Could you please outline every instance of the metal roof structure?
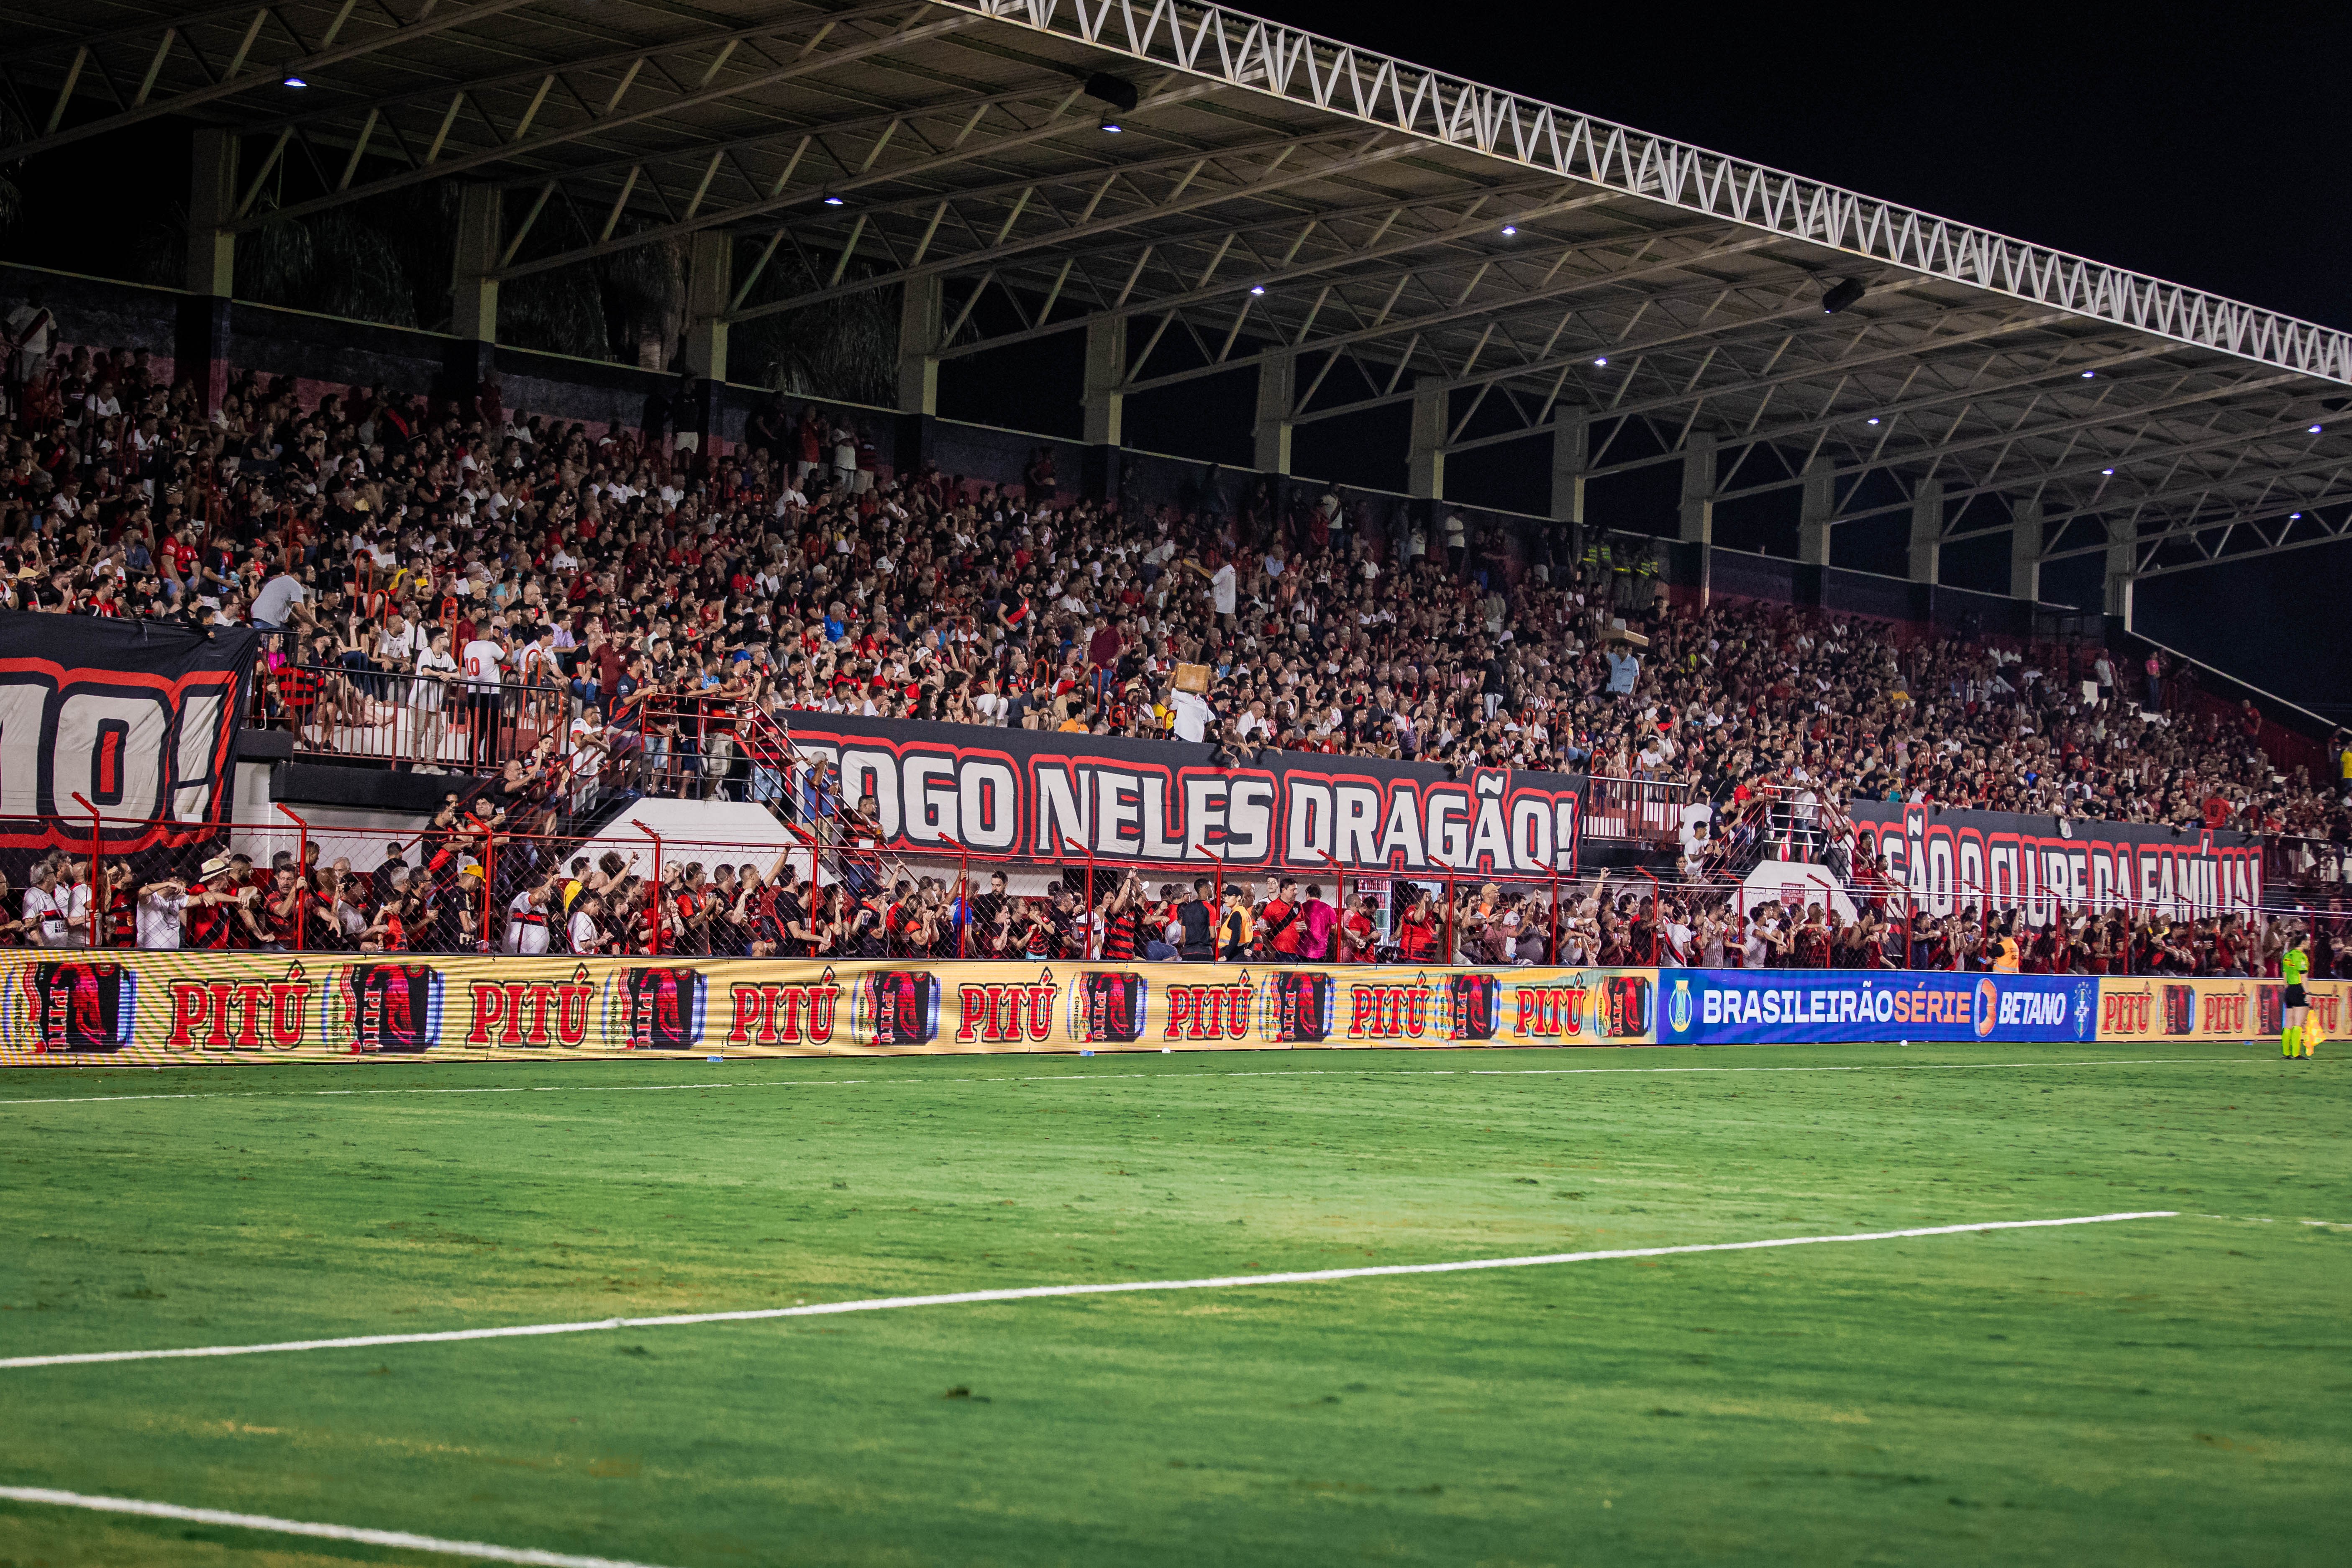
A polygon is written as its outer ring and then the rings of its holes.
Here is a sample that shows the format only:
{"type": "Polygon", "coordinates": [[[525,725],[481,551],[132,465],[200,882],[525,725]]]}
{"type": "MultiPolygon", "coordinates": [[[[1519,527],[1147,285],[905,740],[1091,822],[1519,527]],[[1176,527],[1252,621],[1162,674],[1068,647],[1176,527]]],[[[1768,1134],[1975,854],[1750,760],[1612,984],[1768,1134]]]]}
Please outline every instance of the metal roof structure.
{"type": "Polygon", "coordinates": [[[940,357],[960,357],[1115,318],[1147,322],[1121,387],[1138,393],[1286,355],[1291,422],[1322,420],[1448,388],[1436,447],[1465,452],[1584,419],[1591,477],[1711,450],[1717,502],[1804,484],[1816,521],[1909,510],[1950,539],[2011,530],[2012,508],[2038,508],[2042,561],[2097,552],[2137,575],[2352,537],[2352,335],[1632,130],[1223,8],[1157,0],[278,0],[188,7],[160,0],[84,0],[52,14],[5,9],[5,78],[37,134],[0,156],[16,159],[163,114],[237,126],[247,146],[233,228],[243,229],[436,180],[507,186],[499,279],[707,230],[755,237],[758,263],[738,270],[725,319],[737,321],[934,276],[960,280],[940,357]],[[759,275],[782,252],[828,282],[790,298],[748,305],[759,275]],[[256,202],[280,158],[321,170],[320,194],[265,211],[256,202]],[[1094,72],[1131,87],[1131,109],[1088,93],[1094,72]],[[1864,292],[1832,313],[1823,297],[1852,279],[1864,292]],[[1160,345],[1191,342],[1181,366],[1160,345]]]}

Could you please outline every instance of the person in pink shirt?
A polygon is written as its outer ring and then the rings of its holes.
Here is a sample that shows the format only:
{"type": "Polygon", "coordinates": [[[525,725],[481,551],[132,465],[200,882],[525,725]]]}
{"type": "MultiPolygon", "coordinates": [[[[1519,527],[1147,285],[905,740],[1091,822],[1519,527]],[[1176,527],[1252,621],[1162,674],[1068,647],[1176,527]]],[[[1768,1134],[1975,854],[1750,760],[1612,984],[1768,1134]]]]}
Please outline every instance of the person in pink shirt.
{"type": "Polygon", "coordinates": [[[1339,921],[1338,911],[1322,899],[1320,885],[1309,885],[1302,908],[1301,929],[1297,951],[1301,962],[1328,962],[1332,956],[1332,937],[1339,921]]]}

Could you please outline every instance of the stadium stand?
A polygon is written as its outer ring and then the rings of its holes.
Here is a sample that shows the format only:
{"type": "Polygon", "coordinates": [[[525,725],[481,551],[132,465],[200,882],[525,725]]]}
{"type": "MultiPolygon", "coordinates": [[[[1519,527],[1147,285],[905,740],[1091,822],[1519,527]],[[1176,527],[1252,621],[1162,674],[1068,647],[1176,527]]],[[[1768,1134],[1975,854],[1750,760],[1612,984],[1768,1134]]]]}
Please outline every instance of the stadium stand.
{"type": "MultiPolygon", "coordinates": [[[[635,792],[767,801],[829,845],[854,842],[856,803],[833,804],[793,756],[793,710],[1217,742],[1235,755],[1267,748],[1580,773],[1674,802],[1711,804],[1719,833],[1676,868],[1703,884],[1777,832],[1784,855],[1831,860],[1863,897],[1864,915],[1747,919],[1720,887],[1641,897],[1597,889],[1423,889],[1402,894],[1389,947],[1482,961],[1966,964],[1988,961],[1995,910],[1928,927],[1892,911],[1850,835],[1823,828],[1850,797],[2277,835],[2283,868],[2325,897],[2339,887],[2347,826],[2339,734],[2326,749],[2195,689],[2193,669],[2092,643],[1931,635],[1867,617],[1728,597],[1703,605],[1673,591],[1646,537],[1521,527],[1268,479],[1233,506],[1084,500],[1059,487],[1046,447],[1018,475],[891,471],[848,413],[771,399],[736,443],[681,441],[658,419],[598,427],[507,409],[497,379],[438,400],[378,384],[313,391],[247,371],[206,418],[194,387],[160,383],[149,349],[46,344],[18,310],[8,469],[0,485],[8,608],[271,628],[254,723],[289,731],[296,752],[454,775],[412,871],[215,871],[254,891],[191,938],[469,949],[541,921],[562,942],[691,951],[1057,956],[1161,942],[1181,953],[1223,918],[1168,889],[1066,887],[1015,900],[920,877],[898,889],[879,868],[791,890],[753,863],[651,899],[641,879],[562,869],[605,806],[635,792]],[[1179,666],[1207,667],[1206,701],[1188,711],[1173,684],[1179,666]],[[596,931],[562,931],[575,904],[596,931]],[[487,883],[489,843],[511,847],[487,883]]],[[[2034,967],[2231,972],[2275,957],[2276,936],[2080,910],[2026,942],[2034,967]]],[[[1315,957],[1340,958],[1361,913],[1327,903],[1315,957]]],[[[1246,899],[1260,932],[1301,901],[1273,888],[1246,899]]],[[[1296,952],[1255,934],[1235,952],[1296,952]]]]}

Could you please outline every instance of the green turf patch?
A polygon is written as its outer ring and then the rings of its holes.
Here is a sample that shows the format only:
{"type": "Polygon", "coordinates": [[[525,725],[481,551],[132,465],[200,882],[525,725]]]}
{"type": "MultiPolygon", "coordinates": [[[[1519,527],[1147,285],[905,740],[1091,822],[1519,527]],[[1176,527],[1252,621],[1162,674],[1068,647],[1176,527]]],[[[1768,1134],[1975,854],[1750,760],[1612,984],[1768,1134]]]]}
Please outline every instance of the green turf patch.
{"type": "MultiPolygon", "coordinates": [[[[2184,1217],[2120,1225],[1166,1295],[1082,1298],[535,1339],[0,1372],[1,1481],[676,1564],[1306,1562],[2321,1562],[2338,1553],[2352,1227],[2352,1196],[2341,1072],[2210,1047],[1848,1047],[1702,1052],[1279,1053],[1150,1059],[644,1063],[15,1074],[0,1128],[0,1356],[455,1329],[1086,1281],[1357,1267],[2165,1208],[2184,1217]]],[[[0,1504],[0,1563],[418,1561],[412,1553],[0,1504]]]]}

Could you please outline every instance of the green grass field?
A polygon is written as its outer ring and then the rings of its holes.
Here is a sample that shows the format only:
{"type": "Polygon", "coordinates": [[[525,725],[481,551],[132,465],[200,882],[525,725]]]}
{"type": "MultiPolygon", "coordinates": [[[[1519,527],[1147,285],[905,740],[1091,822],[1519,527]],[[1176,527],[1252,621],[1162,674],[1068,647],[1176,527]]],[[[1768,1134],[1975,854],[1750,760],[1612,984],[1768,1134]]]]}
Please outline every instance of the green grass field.
{"type": "MultiPolygon", "coordinates": [[[[0,1086],[0,1357],[443,1330],[1035,1285],[1426,1262],[2171,1208],[2177,1219],[1307,1284],[926,1307],[829,1317],[253,1356],[0,1369],[0,1482],[687,1567],[802,1563],[2342,1563],[2352,1516],[2352,1175],[2344,1059],[2294,1065],[2239,1048],[1940,1047],[1453,1053],[1303,1052],[1137,1058],[23,1072],[0,1086]]],[[[357,1543],[0,1501],[0,1565],[425,1563],[454,1559],[357,1543]]]]}

